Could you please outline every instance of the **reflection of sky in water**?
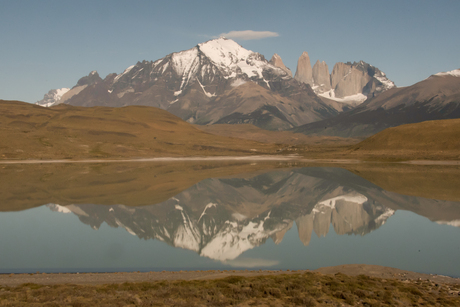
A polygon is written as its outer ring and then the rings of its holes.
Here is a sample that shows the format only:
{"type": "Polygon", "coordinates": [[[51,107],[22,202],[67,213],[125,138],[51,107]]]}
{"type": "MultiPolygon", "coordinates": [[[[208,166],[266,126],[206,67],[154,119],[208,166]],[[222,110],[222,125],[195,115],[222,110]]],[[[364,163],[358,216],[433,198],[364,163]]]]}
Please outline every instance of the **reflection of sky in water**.
{"type": "Polygon", "coordinates": [[[356,263],[376,264],[421,272],[460,276],[460,269],[457,264],[460,254],[459,229],[453,226],[439,225],[413,213],[400,211],[388,219],[385,225],[366,235],[337,235],[331,227],[326,237],[319,238],[313,233],[309,246],[304,246],[300,241],[295,225],[287,232],[282,241],[277,245],[269,238],[266,243],[245,252],[240,257],[223,263],[203,257],[192,251],[173,247],[157,240],[143,240],[132,235],[122,228],[112,228],[104,224],[97,231],[83,224],[72,214],[62,214],[50,211],[46,206],[25,211],[0,214],[0,241],[2,245],[0,253],[1,272],[22,271],[76,271],[157,270],[255,268],[263,266],[272,269],[314,269],[325,266],[356,263]]]}

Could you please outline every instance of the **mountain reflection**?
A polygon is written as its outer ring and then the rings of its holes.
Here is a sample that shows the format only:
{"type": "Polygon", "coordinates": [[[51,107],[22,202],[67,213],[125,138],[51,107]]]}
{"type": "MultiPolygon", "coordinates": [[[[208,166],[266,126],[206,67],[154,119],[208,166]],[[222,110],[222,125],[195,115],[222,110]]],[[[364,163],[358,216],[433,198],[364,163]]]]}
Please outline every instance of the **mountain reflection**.
{"type": "Polygon", "coordinates": [[[310,243],[313,232],[319,237],[328,235],[331,224],[338,235],[350,234],[364,235],[382,226],[395,211],[395,207],[399,200],[394,200],[378,187],[343,169],[323,168],[302,168],[285,171],[279,170],[253,176],[249,178],[215,178],[203,180],[162,203],[139,207],[130,207],[122,205],[110,205],[76,204],[65,206],[54,204],[47,205],[51,210],[64,213],[72,213],[78,216],[81,222],[97,230],[104,222],[113,227],[122,227],[131,234],[143,239],[157,239],[176,247],[192,250],[205,257],[224,262],[234,260],[244,252],[265,243],[269,237],[278,245],[287,231],[296,225],[300,241],[306,246],[310,243]],[[384,206],[385,202],[393,206],[384,206]]]}

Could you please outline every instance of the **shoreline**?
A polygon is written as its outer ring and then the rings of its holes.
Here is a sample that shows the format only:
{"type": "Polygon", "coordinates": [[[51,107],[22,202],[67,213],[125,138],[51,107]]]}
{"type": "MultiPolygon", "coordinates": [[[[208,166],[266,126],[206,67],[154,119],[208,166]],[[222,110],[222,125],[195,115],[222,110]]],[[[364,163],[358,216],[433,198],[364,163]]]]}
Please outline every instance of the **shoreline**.
{"type": "Polygon", "coordinates": [[[302,274],[308,272],[318,273],[326,275],[333,275],[340,273],[350,276],[364,275],[370,277],[375,277],[385,279],[394,279],[402,281],[413,281],[428,280],[435,283],[455,284],[460,285],[460,278],[431,274],[420,273],[376,265],[356,264],[341,265],[329,267],[325,267],[314,270],[218,270],[196,271],[172,271],[150,272],[124,272],[102,273],[40,273],[0,274],[0,285],[5,286],[18,286],[22,284],[33,284],[50,285],[69,284],[88,285],[119,284],[127,282],[145,282],[168,281],[185,280],[189,281],[194,280],[210,280],[219,279],[231,276],[249,277],[270,275],[269,276],[302,274]]]}
{"type": "Polygon", "coordinates": [[[371,163],[394,164],[428,165],[438,165],[442,166],[455,165],[460,165],[460,160],[423,160],[391,161],[370,161],[355,159],[310,159],[297,155],[256,155],[252,156],[207,156],[185,157],[163,157],[141,158],[119,159],[84,159],[80,160],[64,159],[53,159],[39,160],[35,159],[27,160],[0,160],[0,164],[6,165],[19,164],[57,164],[100,163],[112,163],[155,162],[198,162],[243,161],[253,162],[288,161],[293,161],[307,163],[320,163],[343,164],[358,164],[371,163]]]}

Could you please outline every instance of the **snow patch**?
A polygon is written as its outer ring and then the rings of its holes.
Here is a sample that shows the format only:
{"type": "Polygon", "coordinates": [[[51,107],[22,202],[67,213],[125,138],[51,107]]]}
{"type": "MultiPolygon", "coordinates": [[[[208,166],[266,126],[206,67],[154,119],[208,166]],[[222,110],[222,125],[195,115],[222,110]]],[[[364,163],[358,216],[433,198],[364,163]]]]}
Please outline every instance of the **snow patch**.
{"type": "Polygon", "coordinates": [[[375,220],[376,224],[380,223],[381,221],[382,225],[383,225],[390,216],[394,215],[395,212],[396,211],[388,208],[385,212],[376,219],[375,220]]]}
{"type": "Polygon", "coordinates": [[[126,69],[125,70],[124,72],[120,74],[115,77],[113,82],[112,84],[116,83],[121,77],[128,73],[133,69],[135,65],[133,65],[131,66],[126,69]]]}
{"type": "Polygon", "coordinates": [[[389,80],[386,76],[385,73],[381,72],[380,73],[379,75],[375,74],[373,77],[377,79],[380,83],[381,82],[384,88],[383,90],[387,90],[396,87],[396,86],[393,81],[389,80]]]}
{"type": "Polygon", "coordinates": [[[247,217],[247,216],[244,215],[239,213],[234,213],[233,212],[232,217],[238,221],[242,221],[248,218],[247,217]]]}
{"type": "Polygon", "coordinates": [[[210,98],[213,97],[217,96],[214,94],[212,94],[206,91],[204,87],[199,80],[197,80],[203,91],[206,96],[210,98]]]}
{"type": "Polygon", "coordinates": [[[63,95],[70,91],[70,88],[63,88],[59,89],[51,90],[46,94],[45,95],[42,103],[38,102],[36,104],[43,107],[50,107],[58,104],[61,99],[63,95]]]}
{"type": "Polygon", "coordinates": [[[358,204],[362,204],[368,200],[368,198],[361,194],[357,193],[352,193],[354,194],[348,194],[336,197],[319,202],[318,205],[321,205],[329,207],[333,209],[336,207],[336,203],[341,200],[358,204]]]}
{"type": "Polygon", "coordinates": [[[198,220],[198,222],[200,221],[203,216],[204,215],[206,214],[206,210],[210,208],[215,207],[218,205],[214,203],[208,203],[200,216],[198,220]]]}
{"type": "Polygon", "coordinates": [[[70,213],[73,212],[64,206],[61,206],[57,204],[47,204],[46,206],[51,209],[51,211],[62,213],[70,213]]]}
{"type": "Polygon", "coordinates": [[[353,95],[348,96],[341,98],[335,97],[335,90],[333,89],[323,93],[319,93],[318,96],[319,96],[330,99],[336,101],[352,105],[360,104],[366,100],[368,98],[364,94],[360,93],[353,95]]]}
{"type": "Polygon", "coordinates": [[[246,83],[246,81],[241,79],[235,79],[231,84],[232,87],[237,87],[246,83]]]}

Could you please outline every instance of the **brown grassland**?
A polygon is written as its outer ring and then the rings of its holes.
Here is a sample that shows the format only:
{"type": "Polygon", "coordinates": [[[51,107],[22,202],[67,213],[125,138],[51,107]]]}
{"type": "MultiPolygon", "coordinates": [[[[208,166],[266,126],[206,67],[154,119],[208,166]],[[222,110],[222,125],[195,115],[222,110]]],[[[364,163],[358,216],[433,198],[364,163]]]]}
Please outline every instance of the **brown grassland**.
{"type": "Polygon", "coordinates": [[[151,157],[218,156],[241,156],[267,154],[297,154],[303,157],[314,159],[357,159],[371,161],[396,161],[421,159],[442,160],[460,160],[460,119],[441,120],[405,125],[387,129],[365,140],[309,136],[287,132],[266,131],[250,125],[221,125],[198,128],[163,110],[151,107],[133,106],[120,108],[100,107],[87,108],[62,105],[51,108],[46,108],[21,102],[0,100],[0,160],[49,159],[113,159],[151,157]]]}
{"type": "Polygon", "coordinates": [[[126,158],[176,156],[199,156],[248,155],[274,153],[278,150],[280,146],[252,141],[216,136],[202,131],[183,121],[179,118],[163,110],[151,107],[133,106],[121,108],[97,107],[90,108],[62,105],[52,108],[47,108],[16,101],[0,101],[0,159],[6,160],[11,159],[77,159],[100,158],[126,158]]]}
{"type": "Polygon", "coordinates": [[[341,273],[331,274],[323,274],[316,272],[304,272],[288,274],[270,274],[248,277],[234,275],[221,279],[193,280],[165,280],[145,282],[131,282],[96,285],[51,284],[47,285],[28,283],[17,286],[0,286],[0,306],[159,306],[330,306],[460,306],[459,284],[438,283],[428,280],[410,280],[386,279],[364,275],[350,276],[341,273]]]}

